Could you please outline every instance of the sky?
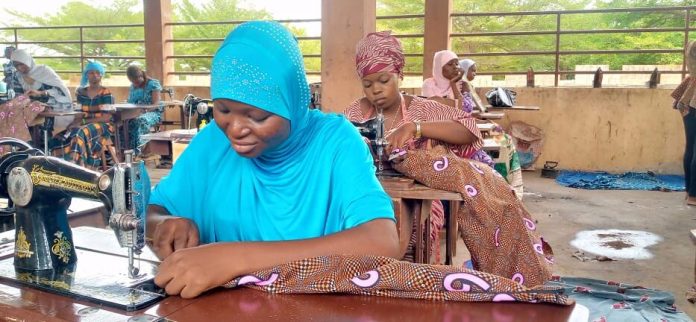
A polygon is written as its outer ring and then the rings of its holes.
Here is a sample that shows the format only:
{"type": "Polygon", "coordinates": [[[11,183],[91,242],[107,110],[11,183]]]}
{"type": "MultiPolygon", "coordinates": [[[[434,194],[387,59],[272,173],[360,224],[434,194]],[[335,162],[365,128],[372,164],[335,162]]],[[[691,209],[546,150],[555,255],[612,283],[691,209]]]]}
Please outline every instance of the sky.
{"type": "MultiPolygon", "coordinates": [[[[264,9],[271,13],[275,19],[308,19],[321,18],[321,0],[240,0],[241,5],[246,8],[264,9]]],[[[72,1],[78,1],[100,6],[107,6],[113,2],[113,0],[1,0],[0,8],[5,8],[30,13],[33,15],[38,15],[49,14],[56,11],[63,5],[72,1]]],[[[318,35],[320,28],[320,24],[304,24],[301,26],[307,28],[311,35],[318,35]]],[[[0,21],[10,21],[12,20],[4,10],[0,9],[0,21]]],[[[190,0],[194,3],[205,3],[209,0],[190,0]]],[[[173,5],[180,1],[178,0],[171,0],[173,5]]],[[[138,9],[142,10],[142,2],[138,9]]]]}

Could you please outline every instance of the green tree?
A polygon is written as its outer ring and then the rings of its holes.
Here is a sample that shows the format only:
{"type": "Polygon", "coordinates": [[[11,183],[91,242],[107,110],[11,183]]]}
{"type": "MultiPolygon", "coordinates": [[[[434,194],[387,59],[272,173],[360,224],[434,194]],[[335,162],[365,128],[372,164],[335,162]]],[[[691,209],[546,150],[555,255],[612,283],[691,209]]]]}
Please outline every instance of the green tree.
{"type": "MultiPolygon", "coordinates": [[[[70,2],[62,6],[56,13],[43,16],[36,16],[26,13],[9,10],[5,10],[25,22],[22,26],[71,26],[80,25],[143,24],[143,13],[131,9],[138,4],[140,0],[114,0],[113,5],[105,6],[94,6],[80,2],[70,2]]],[[[18,33],[18,41],[65,41],[57,44],[39,43],[29,47],[22,45],[20,47],[30,48],[34,55],[79,57],[81,52],[79,43],[80,37],[80,29],[72,28],[68,29],[21,29],[18,33]]],[[[85,56],[103,56],[144,57],[144,49],[141,43],[85,43],[83,50],[85,56]]],[[[82,37],[85,41],[108,40],[129,40],[142,41],[144,35],[142,26],[133,27],[105,28],[100,27],[83,29],[82,37]]],[[[37,62],[48,64],[58,71],[63,70],[80,71],[81,67],[79,59],[71,58],[38,58],[37,62]]],[[[107,70],[123,70],[125,66],[136,59],[129,58],[119,59],[98,59],[107,66],[107,70]]],[[[5,42],[11,42],[14,37],[9,30],[0,35],[5,42]]]]}
{"type": "MultiPolygon", "coordinates": [[[[273,17],[265,10],[247,9],[241,8],[239,0],[211,0],[206,4],[199,6],[188,0],[183,0],[175,9],[174,20],[178,22],[214,22],[260,20],[269,20],[273,17]]],[[[173,33],[175,39],[211,39],[208,41],[180,42],[175,43],[174,50],[176,54],[207,56],[213,56],[222,40],[236,24],[205,24],[203,25],[191,25],[175,26],[173,33]]],[[[176,69],[183,71],[208,72],[211,64],[211,58],[187,58],[177,59],[176,69]]],[[[302,40],[298,43],[304,54],[320,54],[320,42],[315,40],[302,40]]],[[[305,60],[307,71],[320,71],[319,59],[309,58],[305,60]]],[[[307,34],[304,28],[293,26],[288,26],[295,36],[301,37],[307,34]]]]}
{"type": "MultiPolygon", "coordinates": [[[[528,16],[500,16],[488,17],[466,16],[453,18],[452,25],[453,33],[459,33],[465,36],[452,38],[452,50],[464,57],[468,53],[538,51],[554,51],[556,47],[556,35],[480,36],[466,36],[467,33],[523,31],[556,31],[556,14],[528,16]]],[[[544,0],[504,0],[472,1],[454,0],[453,11],[459,13],[472,13],[569,10],[591,8],[624,8],[693,5],[695,1],[663,0],[563,0],[552,2],[544,0]]],[[[561,35],[560,51],[635,49],[674,49],[683,47],[683,32],[645,32],[626,34],[589,34],[561,35]]],[[[642,11],[629,13],[575,14],[561,15],[561,30],[575,30],[684,27],[685,19],[683,11],[659,12],[642,11]]],[[[681,54],[654,54],[606,55],[565,55],[560,62],[560,70],[573,70],[578,64],[605,64],[617,69],[626,64],[677,64],[681,62],[681,54]]],[[[538,71],[553,71],[555,67],[555,54],[541,55],[509,55],[486,57],[473,56],[482,71],[525,71],[529,66],[538,71]]],[[[378,15],[424,14],[424,0],[379,0],[377,8],[378,15]]],[[[423,19],[406,19],[378,20],[378,30],[391,29],[396,34],[423,33],[423,19]]],[[[423,54],[422,38],[401,38],[406,55],[423,54]]],[[[408,57],[406,70],[415,73],[422,72],[421,57],[408,57]]]]}
{"type": "MultiPolygon", "coordinates": [[[[175,22],[206,22],[239,21],[258,19],[271,19],[270,14],[263,10],[251,10],[240,8],[237,0],[212,0],[202,5],[197,5],[188,0],[184,0],[175,7],[173,18],[175,22]]],[[[205,41],[183,42],[174,43],[174,52],[178,55],[189,55],[212,56],[220,45],[223,38],[234,28],[234,24],[206,24],[202,25],[191,25],[175,26],[173,31],[174,39],[210,39],[205,41]]],[[[176,61],[176,71],[209,72],[212,58],[183,58],[176,61]]]]}

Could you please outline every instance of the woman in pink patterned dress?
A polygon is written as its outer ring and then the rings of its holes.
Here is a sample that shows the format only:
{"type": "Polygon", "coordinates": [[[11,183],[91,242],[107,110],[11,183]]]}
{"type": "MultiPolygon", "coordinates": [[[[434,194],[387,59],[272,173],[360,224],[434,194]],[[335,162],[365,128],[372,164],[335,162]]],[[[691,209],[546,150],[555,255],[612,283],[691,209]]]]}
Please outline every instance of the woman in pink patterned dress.
{"type": "MultiPolygon", "coordinates": [[[[344,112],[348,119],[355,122],[363,122],[375,117],[377,108],[382,108],[385,119],[385,132],[390,145],[387,151],[406,146],[410,149],[418,149],[438,145],[445,145],[457,155],[463,158],[472,158],[481,148],[483,143],[481,134],[477,127],[475,119],[463,111],[424,98],[399,94],[399,83],[403,77],[404,56],[399,41],[387,32],[370,33],[358,43],[356,61],[358,74],[361,79],[365,96],[353,102],[344,112]]],[[[432,239],[438,241],[439,231],[444,223],[444,211],[441,201],[434,201],[432,207],[431,215],[432,229],[432,239]]],[[[435,241],[433,248],[437,260],[439,247],[439,243],[435,241]]]]}

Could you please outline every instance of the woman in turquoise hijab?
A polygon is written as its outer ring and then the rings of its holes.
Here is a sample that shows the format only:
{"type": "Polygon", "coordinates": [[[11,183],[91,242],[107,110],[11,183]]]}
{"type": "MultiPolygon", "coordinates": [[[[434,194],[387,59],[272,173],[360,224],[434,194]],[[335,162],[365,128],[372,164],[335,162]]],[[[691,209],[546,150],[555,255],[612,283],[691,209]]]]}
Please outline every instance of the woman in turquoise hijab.
{"type": "Polygon", "coordinates": [[[228,35],[213,59],[211,75],[211,95],[214,101],[214,123],[199,132],[169,173],[153,190],[148,211],[147,235],[152,241],[151,247],[163,261],[155,281],[169,293],[188,298],[225,283],[240,275],[299,259],[335,254],[377,255],[399,257],[398,240],[391,200],[376,179],[371,154],[356,129],[343,117],[309,109],[310,93],[297,40],[279,23],[258,21],[241,24],[228,35]]]}

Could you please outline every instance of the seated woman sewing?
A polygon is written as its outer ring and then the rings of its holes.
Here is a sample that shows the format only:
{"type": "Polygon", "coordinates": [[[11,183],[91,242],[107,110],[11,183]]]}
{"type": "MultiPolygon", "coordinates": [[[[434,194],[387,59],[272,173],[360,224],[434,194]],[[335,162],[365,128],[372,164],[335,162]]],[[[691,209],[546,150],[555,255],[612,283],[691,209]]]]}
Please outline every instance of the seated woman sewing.
{"type": "Polygon", "coordinates": [[[45,103],[49,106],[58,111],[66,111],[72,109],[72,99],[68,89],[60,78],[53,69],[45,65],[37,65],[29,53],[22,49],[15,49],[10,56],[16,70],[20,73],[19,83],[20,82],[25,94],[32,98],[45,103]]]}
{"type": "MultiPolygon", "coordinates": [[[[103,105],[114,103],[114,99],[110,91],[100,83],[105,75],[105,67],[97,61],[89,61],[82,73],[81,85],[76,91],[77,102],[81,105],[82,117],[76,119],[66,131],[56,135],[53,153],[77,164],[93,168],[100,166],[102,161],[101,157],[104,149],[112,145],[111,139],[115,131],[110,114],[100,112],[103,105]]],[[[112,158],[114,153],[111,150],[112,158]]]]}
{"type": "Polygon", "coordinates": [[[170,172],[153,190],[148,211],[147,235],[152,241],[151,247],[163,261],[154,281],[170,294],[193,297],[209,289],[220,286],[238,276],[291,261],[323,255],[344,254],[376,255],[398,257],[398,240],[391,200],[378,182],[369,150],[356,130],[345,118],[308,109],[310,97],[301,54],[295,39],[287,29],[275,22],[249,22],[240,25],[229,34],[213,58],[211,73],[211,96],[214,101],[215,121],[197,134],[170,172]]]}
{"type": "MultiPolygon", "coordinates": [[[[400,42],[388,32],[370,33],[358,43],[356,51],[356,69],[361,80],[365,97],[354,101],[343,113],[352,121],[361,123],[373,117],[380,108],[384,114],[384,126],[389,147],[387,151],[406,152],[406,160],[403,165],[396,164],[395,168],[407,176],[433,188],[460,192],[464,199],[464,205],[456,215],[462,236],[472,256],[473,268],[534,285],[542,283],[550,277],[550,264],[552,256],[544,241],[532,229],[533,221],[509,186],[499,174],[481,163],[469,159],[481,146],[481,135],[476,125],[476,121],[463,111],[427,99],[399,94],[399,83],[403,76],[404,57],[400,42]]],[[[442,212],[434,207],[430,217],[434,221],[444,221],[442,212]]],[[[435,245],[439,245],[439,239],[434,239],[435,245]]]]}
{"type": "MultiPolygon", "coordinates": [[[[162,87],[159,81],[149,77],[145,71],[137,64],[132,64],[127,67],[126,73],[131,85],[129,91],[128,103],[143,105],[156,105],[160,103],[160,93],[162,87]]],[[[146,112],[129,122],[129,136],[130,140],[129,145],[135,151],[136,155],[139,155],[143,147],[148,142],[142,139],[142,135],[150,133],[150,129],[162,121],[162,116],[163,108],[152,111],[146,112]]]]}
{"type": "MultiPolygon", "coordinates": [[[[372,33],[359,43],[357,49],[357,72],[362,81],[365,97],[354,101],[344,112],[348,119],[355,122],[363,122],[375,116],[377,108],[381,108],[385,116],[384,133],[391,132],[389,140],[391,147],[387,151],[402,146],[415,135],[418,139],[423,138],[433,139],[436,144],[445,144],[460,157],[480,159],[481,152],[487,157],[481,149],[483,142],[474,118],[460,110],[420,97],[400,94],[398,85],[403,76],[404,59],[400,43],[388,32],[372,33]],[[380,63],[380,59],[389,58],[389,64],[380,63]]],[[[439,231],[444,223],[444,209],[441,201],[435,201],[431,209],[432,239],[438,241],[439,231]]],[[[430,140],[412,141],[412,148],[425,148],[426,144],[431,144],[430,140]]],[[[439,243],[433,243],[433,252],[438,258],[439,250],[439,243]]]]}

